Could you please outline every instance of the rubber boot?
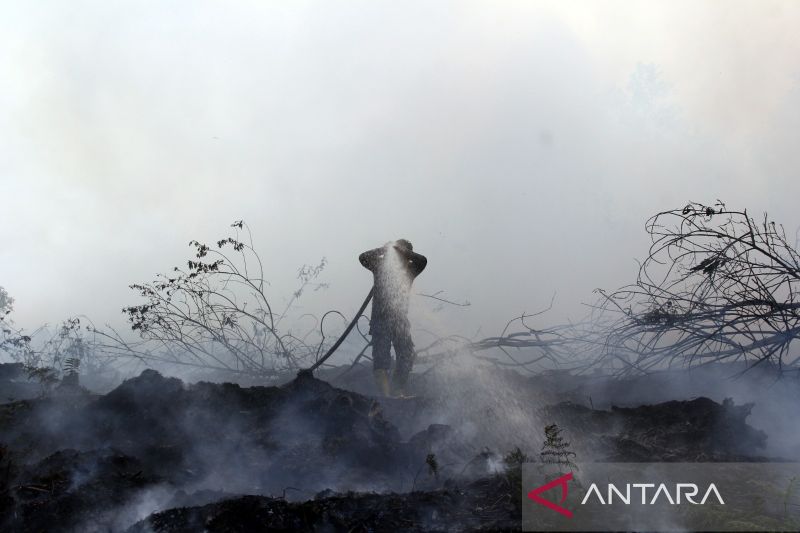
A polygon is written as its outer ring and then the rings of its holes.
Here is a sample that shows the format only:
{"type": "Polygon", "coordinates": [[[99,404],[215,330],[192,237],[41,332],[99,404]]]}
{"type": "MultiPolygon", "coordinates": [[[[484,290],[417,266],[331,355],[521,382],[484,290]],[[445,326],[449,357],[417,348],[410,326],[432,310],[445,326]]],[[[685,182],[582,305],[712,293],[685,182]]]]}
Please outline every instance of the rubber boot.
{"type": "Polygon", "coordinates": [[[399,398],[411,398],[411,396],[407,394],[408,375],[399,375],[395,373],[392,380],[391,385],[391,390],[394,397],[399,398]]]}
{"type": "Polygon", "coordinates": [[[375,369],[374,372],[374,376],[377,387],[380,392],[383,396],[388,397],[391,395],[391,390],[390,385],[389,374],[388,370],[384,369],[375,369]]]}

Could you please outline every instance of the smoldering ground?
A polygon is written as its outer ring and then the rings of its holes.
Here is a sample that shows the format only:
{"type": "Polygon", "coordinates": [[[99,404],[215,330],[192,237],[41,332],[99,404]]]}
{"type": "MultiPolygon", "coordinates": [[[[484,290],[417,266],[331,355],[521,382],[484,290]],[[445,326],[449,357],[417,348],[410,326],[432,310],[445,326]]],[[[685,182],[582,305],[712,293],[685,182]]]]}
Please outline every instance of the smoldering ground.
{"type": "MultiPolygon", "coordinates": [[[[143,519],[133,530],[178,531],[213,522],[212,531],[258,521],[288,528],[310,529],[347,523],[384,523],[411,530],[469,527],[519,528],[518,491],[509,483],[507,454],[515,449],[535,461],[542,447],[544,425],[558,423],[581,460],[760,460],[780,449],[788,459],[791,447],[771,446],[777,414],[750,408],[741,402],[757,397],[773,406],[796,399],[796,389],[763,386],[764,375],[749,375],[731,383],[727,367],[706,371],[693,380],[681,374],[624,381],[598,375],[585,377],[561,373],[527,376],[481,364],[464,353],[432,368],[420,367],[413,380],[413,399],[377,399],[369,365],[359,365],[343,375],[343,366],[289,379],[281,386],[242,386],[232,383],[189,383],[148,370],[102,395],[63,386],[46,398],[5,403],[0,410],[4,450],[3,525],[14,530],[122,531],[143,519]],[[613,408],[614,403],[631,406],[652,402],[652,407],[613,408]],[[673,386],[653,387],[662,378],[673,386]],[[735,400],[725,402],[720,396],[730,392],[735,400]],[[381,509],[391,502],[396,514],[381,509]],[[702,392],[718,400],[695,397],[702,392]]],[[[786,431],[775,433],[784,444],[792,440],[786,431]]]]}
{"type": "MultiPolygon", "coordinates": [[[[306,375],[281,387],[241,387],[237,385],[201,383],[189,385],[148,370],[105,395],[95,396],[81,390],[60,390],[50,399],[6,404],[3,436],[16,464],[33,464],[33,470],[20,473],[15,487],[21,487],[12,509],[36,507],[46,500],[58,501],[79,492],[90,479],[95,486],[119,475],[136,483],[126,489],[133,502],[148,500],[136,489],[169,486],[192,492],[207,489],[222,493],[282,495],[292,499],[307,498],[321,490],[401,490],[412,482],[413,473],[447,432],[435,426],[404,438],[382,415],[380,405],[371,398],[336,388],[306,375]],[[118,470],[95,468],[83,453],[99,454],[120,465],[118,470]],[[54,467],[52,458],[64,455],[80,458],[79,466],[54,467]],[[47,486],[42,476],[56,479],[47,486]],[[23,496],[32,489],[34,498],[23,496]]],[[[27,528],[54,522],[70,529],[83,514],[78,505],[62,503],[59,513],[48,516],[14,511],[11,524],[27,528]]],[[[144,505],[127,503],[127,507],[141,510],[144,505]]]]}

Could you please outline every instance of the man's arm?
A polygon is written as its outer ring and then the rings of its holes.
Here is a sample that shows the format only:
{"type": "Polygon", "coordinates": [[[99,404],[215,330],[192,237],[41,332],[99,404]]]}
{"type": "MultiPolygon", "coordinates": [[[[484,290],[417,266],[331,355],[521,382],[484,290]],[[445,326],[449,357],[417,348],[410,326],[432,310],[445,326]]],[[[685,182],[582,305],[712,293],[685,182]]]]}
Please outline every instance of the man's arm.
{"type": "Polygon", "coordinates": [[[362,253],[359,257],[359,260],[362,265],[363,266],[371,271],[375,271],[382,257],[385,252],[384,248],[377,248],[362,253]]]}
{"type": "Polygon", "coordinates": [[[398,252],[407,262],[409,270],[414,277],[418,276],[426,267],[427,263],[427,258],[424,256],[415,252],[396,246],[394,247],[398,252]]]}

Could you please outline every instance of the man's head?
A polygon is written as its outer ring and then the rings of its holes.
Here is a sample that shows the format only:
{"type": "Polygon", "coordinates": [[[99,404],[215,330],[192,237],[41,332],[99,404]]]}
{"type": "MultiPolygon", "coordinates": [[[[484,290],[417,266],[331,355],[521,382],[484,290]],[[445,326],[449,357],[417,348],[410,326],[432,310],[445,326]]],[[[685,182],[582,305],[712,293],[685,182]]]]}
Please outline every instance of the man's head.
{"type": "Polygon", "coordinates": [[[400,239],[395,242],[395,245],[401,248],[405,249],[409,251],[413,251],[413,246],[411,242],[405,239],[400,239]]]}

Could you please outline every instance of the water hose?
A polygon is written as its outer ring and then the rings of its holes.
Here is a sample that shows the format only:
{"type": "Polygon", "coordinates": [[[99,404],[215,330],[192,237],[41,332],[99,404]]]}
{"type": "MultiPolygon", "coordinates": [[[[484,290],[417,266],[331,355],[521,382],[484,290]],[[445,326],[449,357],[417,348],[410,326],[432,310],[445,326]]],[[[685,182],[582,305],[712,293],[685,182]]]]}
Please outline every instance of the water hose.
{"type": "Polygon", "coordinates": [[[311,373],[324,363],[339,347],[357,323],[373,296],[374,286],[372,287],[367,295],[360,308],[355,315],[353,319],[342,334],[328,351],[309,368],[301,371],[301,373],[311,373]]]}

